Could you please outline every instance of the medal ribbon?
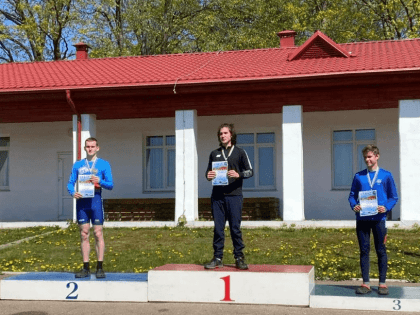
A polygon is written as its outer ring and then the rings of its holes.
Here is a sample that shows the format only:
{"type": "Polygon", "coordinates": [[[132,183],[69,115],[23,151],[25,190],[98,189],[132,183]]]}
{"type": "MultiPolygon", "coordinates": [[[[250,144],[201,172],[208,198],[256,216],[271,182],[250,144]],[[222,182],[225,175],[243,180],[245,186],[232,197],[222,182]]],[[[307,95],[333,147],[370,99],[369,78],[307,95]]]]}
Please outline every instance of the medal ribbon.
{"type": "Polygon", "coordinates": [[[88,169],[91,175],[95,175],[93,174],[93,170],[97,160],[97,158],[95,158],[95,160],[93,162],[92,167],[89,167],[89,164],[87,158],[85,160],[86,166],[88,169]]]}
{"type": "Polygon", "coordinates": [[[224,150],[222,147],[222,153],[225,160],[227,161],[227,160],[230,156],[234,148],[234,146],[233,144],[229,152],[228,157],[225,156],[224,150]]]}
{"type": "Polygon", "coordinates": [[[373,188],[374,184],[375,183],[378,176],[379,168],[378,166],[374,176],[373,180],[370,179],[369,170],[367,170],[367,176],[369,184],[371,189],[373,188]]]}

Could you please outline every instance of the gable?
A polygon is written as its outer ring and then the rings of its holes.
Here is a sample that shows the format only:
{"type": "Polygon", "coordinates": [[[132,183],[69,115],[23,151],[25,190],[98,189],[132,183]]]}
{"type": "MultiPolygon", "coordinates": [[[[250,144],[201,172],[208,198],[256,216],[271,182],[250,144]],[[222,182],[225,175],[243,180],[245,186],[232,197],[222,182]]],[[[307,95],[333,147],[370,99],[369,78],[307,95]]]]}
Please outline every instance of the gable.
{"type": "Polygon", "coordinates": [[[310,39],[296,51],[293,55],[289,56],[289,61],[295,60],[308,59],[330,58],[335,57],[339,57],[346,58],[350,57],[350,54],[342,49],[339,45],[318,30],[310,39]]]}

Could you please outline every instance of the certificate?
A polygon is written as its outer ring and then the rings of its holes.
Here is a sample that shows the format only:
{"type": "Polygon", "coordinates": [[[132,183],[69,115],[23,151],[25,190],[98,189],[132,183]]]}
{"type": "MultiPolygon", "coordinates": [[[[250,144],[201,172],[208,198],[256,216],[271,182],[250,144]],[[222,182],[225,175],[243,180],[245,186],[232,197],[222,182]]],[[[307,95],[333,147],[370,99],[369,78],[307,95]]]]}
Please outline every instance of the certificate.
{"type": "Polygon", "coordinates": [[[370,190],[368,191],[360,191],[359,194],[359,202],[361,207],[360,216],[367,216],[376,215],[378,212],[377,208],[378,208],[377,194],[377,190],[370,190]]]}
{"type": "Polygon", "coordinates": [[[81,195],[82,193],[82,198],[93,198],[95,193],[95,188],[94,184],[90,181],[91,175],[78,175],[78,191],[81,195]]]}
{"type": "Polygon", "coordinates": [[[228,169],[228,162],[226,161],[222,161],[220,162],[212,162],[212,170],[217,172],[216,173],[216,177],[212,180],[212,185],[215,186],[222,186],[227,185],[229,184],[227,175],[228,169]]]}

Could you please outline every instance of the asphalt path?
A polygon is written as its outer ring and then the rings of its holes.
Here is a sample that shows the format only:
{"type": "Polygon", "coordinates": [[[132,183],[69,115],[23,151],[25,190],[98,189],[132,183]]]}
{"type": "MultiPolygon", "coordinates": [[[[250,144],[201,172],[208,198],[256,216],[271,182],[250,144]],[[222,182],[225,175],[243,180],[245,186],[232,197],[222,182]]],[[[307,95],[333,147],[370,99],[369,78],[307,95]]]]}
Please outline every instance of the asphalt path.
{"type": "MultiPolygon", "coordinates": [[[[95,315],[116,315],[120,314],[129,315],[133,314],[162,315],[197,315],[220,315],[224,314],[235,315],[259,314],[270,315],[281,315],[285,314],[290,315],[327,315],[338,314],[342,315],[379,314],[384,314],[384,311],[336,310],[338,309],[317,309],[305,307],[270,305],[258,305],[218,304],[184,303],[137,303],[103,302],[70,302],[20,301],[0,300],[0,315],[80,315],[84,314],[95,315]]],[[[417,312],[399,312],[399,314],[420,314],[417,312]]]]}

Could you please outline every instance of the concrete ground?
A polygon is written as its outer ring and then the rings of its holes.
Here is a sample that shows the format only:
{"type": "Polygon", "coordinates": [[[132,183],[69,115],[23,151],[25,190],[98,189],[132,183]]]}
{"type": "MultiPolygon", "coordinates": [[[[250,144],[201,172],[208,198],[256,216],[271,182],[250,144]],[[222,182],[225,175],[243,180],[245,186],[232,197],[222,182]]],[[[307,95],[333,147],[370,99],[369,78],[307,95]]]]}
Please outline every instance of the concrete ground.
{"type": "MultiPolygon", "coordinates": [[[[26,301],[0,300],[0,315],[80,315],[84,314],[95,315],[118,315],[120,314],[129,315],[133,314],[162,315],[166,314],[171,315],[191,315],[195,314],[204,315],[226,314],[233,315],[261,314],[268,315],[296,315],[328,315],[336,314],[345,315],[368,314],[383,314],[383,311],[369,311],[347,310],[325,309],[317,309],[306,307],[271,305],[250,305],[231,304],[191,303],[159,303],[155,302],[143,303],[109,302],[89,302],[67,301],[26,301]]],[[[361,281],[355,280],[337,282],[331,281],[316,281],[316,284],[350,285],[357,286],[361,284],[361,281]]],[[[416,284],[389,280],[387,286],[420,286],[420,284],[416,284]]],[[[420,314],[420,309],[419,312],[403,312],[399,311],[400,314],[420,314]]],[[[372,281],[372,286],[376,286],[378,282],[372,281]]],[[[11,275],[0,275],[0,279],[11,275]]]]}
{"type": "MultiPolygon", "coordinates": [[[[54,302],[32,301],[12,301],[0,300],[0,313],[3,315],[79,315],[83,314],[96,315],[117,315],[121,314],[128,315],[134,314],[159,315],[165,314],[172,315],[220,315],[224,314],[235,315],[259,314],[270,315],[327,315],[338,314],[342,315],[379,314],[383,314],[383,311],[365,311],[345,310],[323,309],[317,309],[306,307],[295,307],[271,305],[247,305],[225,304],[174,303],[127,303],[95,302],[54,302]]],[[[413,312],[398,312],[401,314],[420,314],[413,312]]]]}

